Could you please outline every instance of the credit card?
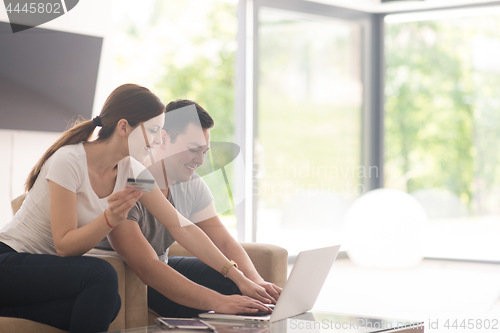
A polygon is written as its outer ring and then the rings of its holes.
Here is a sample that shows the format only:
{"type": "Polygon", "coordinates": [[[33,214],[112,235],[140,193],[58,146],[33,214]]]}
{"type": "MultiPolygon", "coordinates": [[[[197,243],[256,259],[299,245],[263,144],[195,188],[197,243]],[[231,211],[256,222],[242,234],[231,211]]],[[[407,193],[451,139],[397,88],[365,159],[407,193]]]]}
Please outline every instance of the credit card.
{"type": "Polygon", "coordinates": [[[135,190],[140,190],[144,193],[149,193],[153,190],[154,180],[152,179],[140,179],[128,178],[127,181],[127,187],[131,187],[135,190]]]}

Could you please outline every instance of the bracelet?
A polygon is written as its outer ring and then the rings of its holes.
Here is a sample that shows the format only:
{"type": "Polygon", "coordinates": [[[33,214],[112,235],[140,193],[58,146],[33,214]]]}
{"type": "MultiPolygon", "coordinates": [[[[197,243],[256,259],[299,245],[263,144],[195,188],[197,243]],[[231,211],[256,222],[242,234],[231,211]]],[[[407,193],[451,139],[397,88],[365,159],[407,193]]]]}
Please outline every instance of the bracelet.
{"type": "Polygon", "coordinates": [[[104,214],[104,217],[107,224],[110,228],[114,229],[115,227],[116,226],[112,226],[109,222],[107,218],[106,213],[107,209],[106,209],[103,214],[104,214]]]}
{"type": "Polygon", "coordinates": [[[234,267],[238,268],[238,267],[237,263],[233,260],[231,260],[222,268],[221,273],[224,277],[227,277],[227,274],[230,268],[234,267]]]}

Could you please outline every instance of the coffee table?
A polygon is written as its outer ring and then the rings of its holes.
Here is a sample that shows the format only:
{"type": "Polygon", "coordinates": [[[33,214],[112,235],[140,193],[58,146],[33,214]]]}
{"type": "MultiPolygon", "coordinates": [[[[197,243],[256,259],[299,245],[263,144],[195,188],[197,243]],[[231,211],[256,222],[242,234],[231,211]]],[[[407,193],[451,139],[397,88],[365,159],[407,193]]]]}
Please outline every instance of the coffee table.
{"type": "MultiPolygon", "coordinates": [[[[312,311],[273,323],[258,323],[234,321],[210,320],[205,320],[215,327],[218,333],[322,333],[345,332],[367,333],[384,332],[401,332],[424,333],[424,321],[405,320],[389,318],[379,318],[356,315],[312,311]]],[[[166,331],[156,326],[147,326],[149,327],[127,329],[119,331],[113,333],[157,333],[166,331]]],[[[196,330],[168,330],[177,333],[196,333],[196,330]]]]}

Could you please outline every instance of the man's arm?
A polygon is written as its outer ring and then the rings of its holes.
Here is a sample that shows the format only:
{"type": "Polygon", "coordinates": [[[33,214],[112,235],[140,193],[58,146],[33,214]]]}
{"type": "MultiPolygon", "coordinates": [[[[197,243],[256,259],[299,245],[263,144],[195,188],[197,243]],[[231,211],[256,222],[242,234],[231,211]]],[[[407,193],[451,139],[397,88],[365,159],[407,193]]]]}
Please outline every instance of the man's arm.
{"type": "Polygon", "coordinates": [[[190,220],[197,221],[201,221],[195,224],[202,229],[225,256],[237,262],[239,268],[249,279],[265,288],[269,295],[271,295],[276,301],[281,293],[281,288],[272,283],[267,282],[259,275],[247,253],[243,248],[230,234],[217,215],[213,201],[206,207],[206,208],[192,216],[190,220]]]}
{"type": "Polygon", "coordinates": [[[113,231],[109,233],[108,238],[113,248],[125,261],[146,285],[150,286],[155,289],[166,297],[179,304],[190,307],[202,310],[213,310],[220,313],[234,314],[235,313],[246,313],[257,312],[258,309],[265,311],[267,309],[263,304],[252,298],[245,296],[236,295],[226,296],[197,284],[186,278],[166,264],[159,260],[155,251],[144,237],[139,227],[138,223],[130,220],[125,220],[118,225],[113,231]]]}

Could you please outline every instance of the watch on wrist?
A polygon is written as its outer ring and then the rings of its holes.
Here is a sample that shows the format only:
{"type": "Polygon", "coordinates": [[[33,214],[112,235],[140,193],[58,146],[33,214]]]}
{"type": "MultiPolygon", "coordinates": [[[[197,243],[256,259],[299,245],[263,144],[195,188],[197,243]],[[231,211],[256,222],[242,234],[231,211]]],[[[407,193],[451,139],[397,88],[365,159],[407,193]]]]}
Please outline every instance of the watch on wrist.
{"type": "Polygon", "coordinates": [[[224,277],[227,277],[227,274],[230,268],[234,267],[238,268],[238,267],[237,263],[233,260],[231,260],[222,268],[221,273],[224,277]]]}

